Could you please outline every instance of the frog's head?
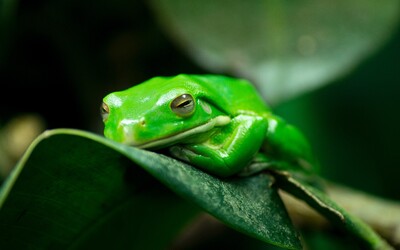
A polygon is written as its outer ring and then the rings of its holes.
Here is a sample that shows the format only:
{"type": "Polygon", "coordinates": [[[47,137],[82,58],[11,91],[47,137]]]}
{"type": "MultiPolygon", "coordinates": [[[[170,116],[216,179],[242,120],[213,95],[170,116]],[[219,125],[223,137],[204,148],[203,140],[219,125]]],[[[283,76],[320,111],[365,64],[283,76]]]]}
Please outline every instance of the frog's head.
{"type": "Polygon", "coordinates": [[[102,116],[105,125],[104,134],[106,137],[122,143],[143,148],[159,148],[174,144],[183,141],[187,142],[194,141],[205,140],[210,132],[216,127],[225,125],[230,122],[230,118],[219,109],[207,101],[207,89],[189,76],[185,75],[181,75],[174,77],[156,77],[123,91],[111,93],[105,97],[101,108],[102,116]]]}

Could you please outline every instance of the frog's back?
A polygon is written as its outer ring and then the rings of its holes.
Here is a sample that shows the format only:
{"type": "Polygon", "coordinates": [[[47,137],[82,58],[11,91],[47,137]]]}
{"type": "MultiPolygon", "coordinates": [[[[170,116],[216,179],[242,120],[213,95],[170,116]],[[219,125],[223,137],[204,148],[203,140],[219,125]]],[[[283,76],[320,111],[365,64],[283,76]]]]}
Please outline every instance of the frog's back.
{"type": "Polygon", "coordinates": [[[200,95],[204,98],[229,114],[234,115],[248,113],[256,114],[262,116],[270,114],[270,110],[253,85],[249,82],[243,79],[238,79],[220,75],[186,75],[182,74],[175,77],[183,78],[190,83],[198,84],[200,95]]]}

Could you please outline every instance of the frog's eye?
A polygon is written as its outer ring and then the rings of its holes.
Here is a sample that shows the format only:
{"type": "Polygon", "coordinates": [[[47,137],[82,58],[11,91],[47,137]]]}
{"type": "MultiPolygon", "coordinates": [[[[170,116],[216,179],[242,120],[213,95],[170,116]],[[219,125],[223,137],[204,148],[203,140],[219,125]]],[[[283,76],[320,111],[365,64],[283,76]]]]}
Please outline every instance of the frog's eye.
{"type": "Polygon", "coordinates": [[[107,104],[103,102],[100,108],[100,112],[103,122],[104,122],[108,119],[109,113],[109,108],[107,104]]]}
{"type": "Polygon", "coordinates": [[[183,94],[177,97],[172,101],[170,106],[172,111],[178,115],[182,117],[186,117],[192,115],[195,109],[195,102],[193,97],[189,94],[183,94]]]}

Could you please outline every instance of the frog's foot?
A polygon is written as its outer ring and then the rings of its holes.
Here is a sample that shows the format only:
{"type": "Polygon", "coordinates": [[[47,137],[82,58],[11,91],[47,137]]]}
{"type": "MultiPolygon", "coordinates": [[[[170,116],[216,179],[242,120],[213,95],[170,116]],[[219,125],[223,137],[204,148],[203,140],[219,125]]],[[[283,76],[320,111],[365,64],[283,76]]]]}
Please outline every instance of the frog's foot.
{"type": "Polygon", "coordinates": [[[180,146],[173,146],[169,148],[170,153],[173,157],[181,160],[188,163],[192,163],[192,159],[200,157],[199,156],[199,155],[193,151],[186,147],[180,146]]]}
{"type": "Polygon", "coordinates": [[[173,146],[169,149],[172,156],[186,162],[190,164],[207,170],[208,166],[212,165],[220,167],[224,167],[225,165],[224,161],[221,157],[217,155],[215,151],[211,150],[207,147],[199,145],[187,145],[183,146],[173,146]]]}

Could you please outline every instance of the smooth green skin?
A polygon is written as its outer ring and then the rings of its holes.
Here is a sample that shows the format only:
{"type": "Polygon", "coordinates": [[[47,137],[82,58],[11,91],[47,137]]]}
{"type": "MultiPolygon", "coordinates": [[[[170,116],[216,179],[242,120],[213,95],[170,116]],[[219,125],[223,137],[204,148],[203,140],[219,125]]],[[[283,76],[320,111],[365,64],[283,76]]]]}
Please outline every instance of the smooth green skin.
{"type": "Polygon", "coordinates": [[[251,83],[245,80],[216,75],[188,75],[183,74],[171,77],[156,77],[123,91],[111,93],[102,100],[108,107],[107,119],[103,119],[105,124],[104,135],[112,140],[141,148],[155,149],[168,148],[173,157],[180,159],[217,176],[225,177],[238,173],[252,162],[254,156],[259,152],[263,152],[266,158],[273,162],[282,161],[299,165],[308,170],[315,165],[308,142],[297,129],[272,113],[251,83]],[[174,99],[183,94],[189,94],[193,96],[195,104],[194,112],[190,115],[185,117],[177,115],[171,108],[171,103],[174,99]]]}

